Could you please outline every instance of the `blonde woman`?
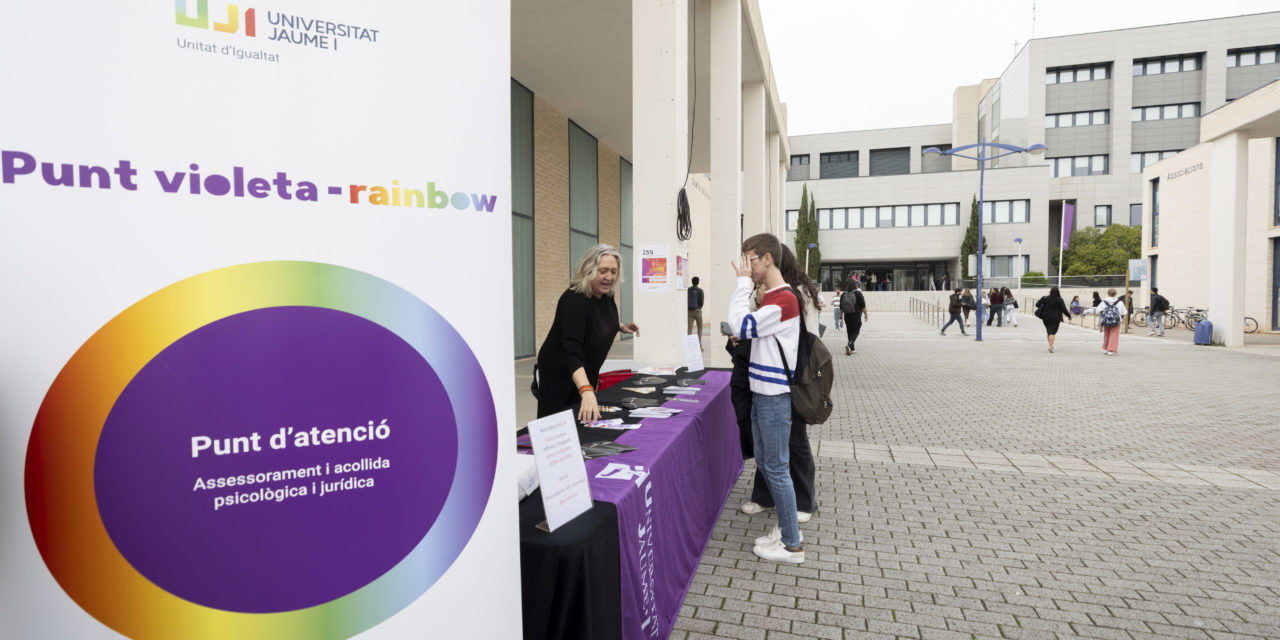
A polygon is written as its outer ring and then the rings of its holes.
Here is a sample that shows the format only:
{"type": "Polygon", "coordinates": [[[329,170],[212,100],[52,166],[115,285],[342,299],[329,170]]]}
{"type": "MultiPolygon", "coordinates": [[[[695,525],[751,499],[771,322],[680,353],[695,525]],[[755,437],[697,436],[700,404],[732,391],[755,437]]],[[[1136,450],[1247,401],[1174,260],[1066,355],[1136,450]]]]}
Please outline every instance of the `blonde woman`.
{"type": "Polygon", "coordinates": [[[615,297],[617,286],[622,279],[620,252],[608,244],[598,244],[587,250],[575,268],[571,284],[558,301],[552,325],[538,353],[537,363],[538,399],[538,418],[578,406],[577,417],[582,422],[600,419],[600,412],[595,392],[599,371],[618,332],[639,335],[636,323],[621,324],[615,297]]]}

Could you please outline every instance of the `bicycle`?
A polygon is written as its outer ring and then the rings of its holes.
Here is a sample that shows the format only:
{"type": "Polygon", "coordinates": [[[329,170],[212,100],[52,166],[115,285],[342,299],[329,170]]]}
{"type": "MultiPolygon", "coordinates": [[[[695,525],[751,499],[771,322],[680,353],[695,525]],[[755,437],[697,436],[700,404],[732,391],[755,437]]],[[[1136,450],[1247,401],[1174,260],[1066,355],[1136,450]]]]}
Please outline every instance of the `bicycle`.
{"type": "Polygon", "coordinates": [[[1254,318],[1246,316],[1244,319],[1244,329],[1245,333],[1254,333],[1258,331],[1259,327],[1258,322],[1254,318]]]}
{"type": "Polygon", "coordinates": [[[1144,307],[1134,311],[1131,316],[1131,323],[1137,325],[1143,325],[1147,324],[1147,315],[1149,311],[1149,307],[1144,307]]]}
{"type": "Polygon", "coordinates": [[[1184,326],[1189,330],[1194,331],[1197,323],[1208,318],[1208,309],[1198,308],[1192,308],[1187,313],[1183,321],[1184,326]]]}

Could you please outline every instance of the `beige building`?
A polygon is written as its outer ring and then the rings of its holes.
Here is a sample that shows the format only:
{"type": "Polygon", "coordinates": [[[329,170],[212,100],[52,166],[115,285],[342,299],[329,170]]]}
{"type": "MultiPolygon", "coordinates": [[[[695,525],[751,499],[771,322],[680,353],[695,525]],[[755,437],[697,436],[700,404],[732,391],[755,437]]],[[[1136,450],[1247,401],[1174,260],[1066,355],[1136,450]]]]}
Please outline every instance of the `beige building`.
{"type": "Polygon", "coordinates": [[[988,246],[983,272],[998,283],[1011,282],[1027,270],[1056,274],[1051,257],[1063,234],[1063,204],[1074,204],[1074,221],[1065,232],[1114,224],[1138,225],[1145,218],[1143,169],[1201,143],[1206,115],[1280,77],[1280,12],[1276,12],[1030,40],[997,77],[954,90],[952,122],[925,126],[795,136],[791,138],[786,209],[799,209],[802,184],[817,196],[824,290],[855,272],[891,278],[893,290],[918,290],[947,273],[953,281],[960,270],[960,248],[979,181],[973,160],[921,157],[925,147],[956,148],[982,140],[1018,146],[1047,145],[1044,155],[1013,155],[987,163],[983,230],[988,246]]]}
{"type": "Polygon", "coordinates": [[[1254,317],[1262,330],[1280,330],[1280,166],[1277,142],[1280,138],[1280,81],[1275,81],[1207,114],[1202,119],[1199,144],[1146,168],[1143,173],[1143,256],[1148,262],[1149,277],[1142,290],[1141,300],[1147,304],[1150,286],[1155,286],[1176,306],[1208,307],[1215,341],[1234,347],[1243,345],[1243,317],[1254,317]]]}

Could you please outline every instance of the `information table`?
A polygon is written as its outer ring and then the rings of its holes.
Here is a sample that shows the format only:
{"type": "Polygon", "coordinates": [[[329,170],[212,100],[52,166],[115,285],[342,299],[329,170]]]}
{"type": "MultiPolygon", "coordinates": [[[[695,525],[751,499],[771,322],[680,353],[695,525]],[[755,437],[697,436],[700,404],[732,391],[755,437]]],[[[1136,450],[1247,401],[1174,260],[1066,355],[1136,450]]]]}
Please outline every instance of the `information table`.
{"type": "MultiPolygon", "coordinates": [[[[550,535],[533,527],[543,518],[539,495],[530,496],[521,505],[521,543],[525,638],[667,638],[722,508],[743,467],[737,424],[730,397],[728,371],[704,371],[695,376],[706,381],[693,403],[671,400],[662,405],[683,410],[672,418],[644,419],[640,429],[622,432],[579,428],[583,442],[613,440],[637,450],[586,461],[594,508],[550,535]]],[[[659,393],[644,395],[625,390],[635,384],[627,380],[600,393],[600,404],[616,404],[626,397],[666,398],[659,393]]]]}

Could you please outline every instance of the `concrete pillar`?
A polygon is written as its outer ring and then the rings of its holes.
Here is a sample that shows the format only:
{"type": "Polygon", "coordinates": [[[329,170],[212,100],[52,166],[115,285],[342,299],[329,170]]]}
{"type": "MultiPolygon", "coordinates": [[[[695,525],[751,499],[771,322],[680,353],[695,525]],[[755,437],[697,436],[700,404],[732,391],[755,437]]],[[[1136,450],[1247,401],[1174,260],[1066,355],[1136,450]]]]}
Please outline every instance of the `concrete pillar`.
{"type": "Polygon", "coordinates": [[[649,366],[682,366],[684,362],[683,340],[687,324],[686,294],[676,289],[674,281],[666,293],[645,293],[640,290],[639,264],[643,245],[663,245],[669,249],[669,275],[675,276],[675,256],[683,250],[676,236],[676,205],[678,193],[686,174],[688,133],[688,0],[668,0],[663,2],[632,2],[633,240],[636,247],[634,264],[627,266],[627,283],[634,291],[634,320],[640,327],[640,337],[635,340],[634,357],[649,366]]]}
{"type": "MultiPolygon", "coordinates": [[[[728,303],[736,284],[730,265],[740,253],[737,230],[740,223],[740,188],[739,174],[743,164],[742,135],[743,131],[742,40],[742,4],[740,0],[712,0],[710,15],[711,34],[709,75],[710,79],[710,150],[712,193],[711,202],[711,221],[712,231],[710,273],[705,281],[706,300],[704,308],[704,321],[718,330],[719,323],[727,318],[728,303]]],[[[708,349],[708,362],[715,366],[732,366],[728,354],[721,348],[708,349]]]]}
{"type": "Polygon", "coordinates": [[[778,226],[777,221],[784,218],[785,186],[786,169],[782,153],[782,142],[780,134],[776,132],[766,133],[766,158],[769,201],[766,213],[765,228],[781,237],[782,226],[778,226]]]}
{"type": "Polygon", "coordinates": [[[768,175],[765,126],[765,88],[763,82],[749,82],[742,85],[742,151],[744,180],[743,235],[748,236],[767,230],[768,192],[768,175]]]}
{"type": "Polygon", "coordinates": [[[1245,244],[1248,165],[1248,136],[1241,132],[1233,132],[1212,141],[1211,158],[1209,239],[1209,319],[1214,323],[1213,340],[1231,347],[1243,347],[1244,288],[1245,282],[1245,244]]]}

